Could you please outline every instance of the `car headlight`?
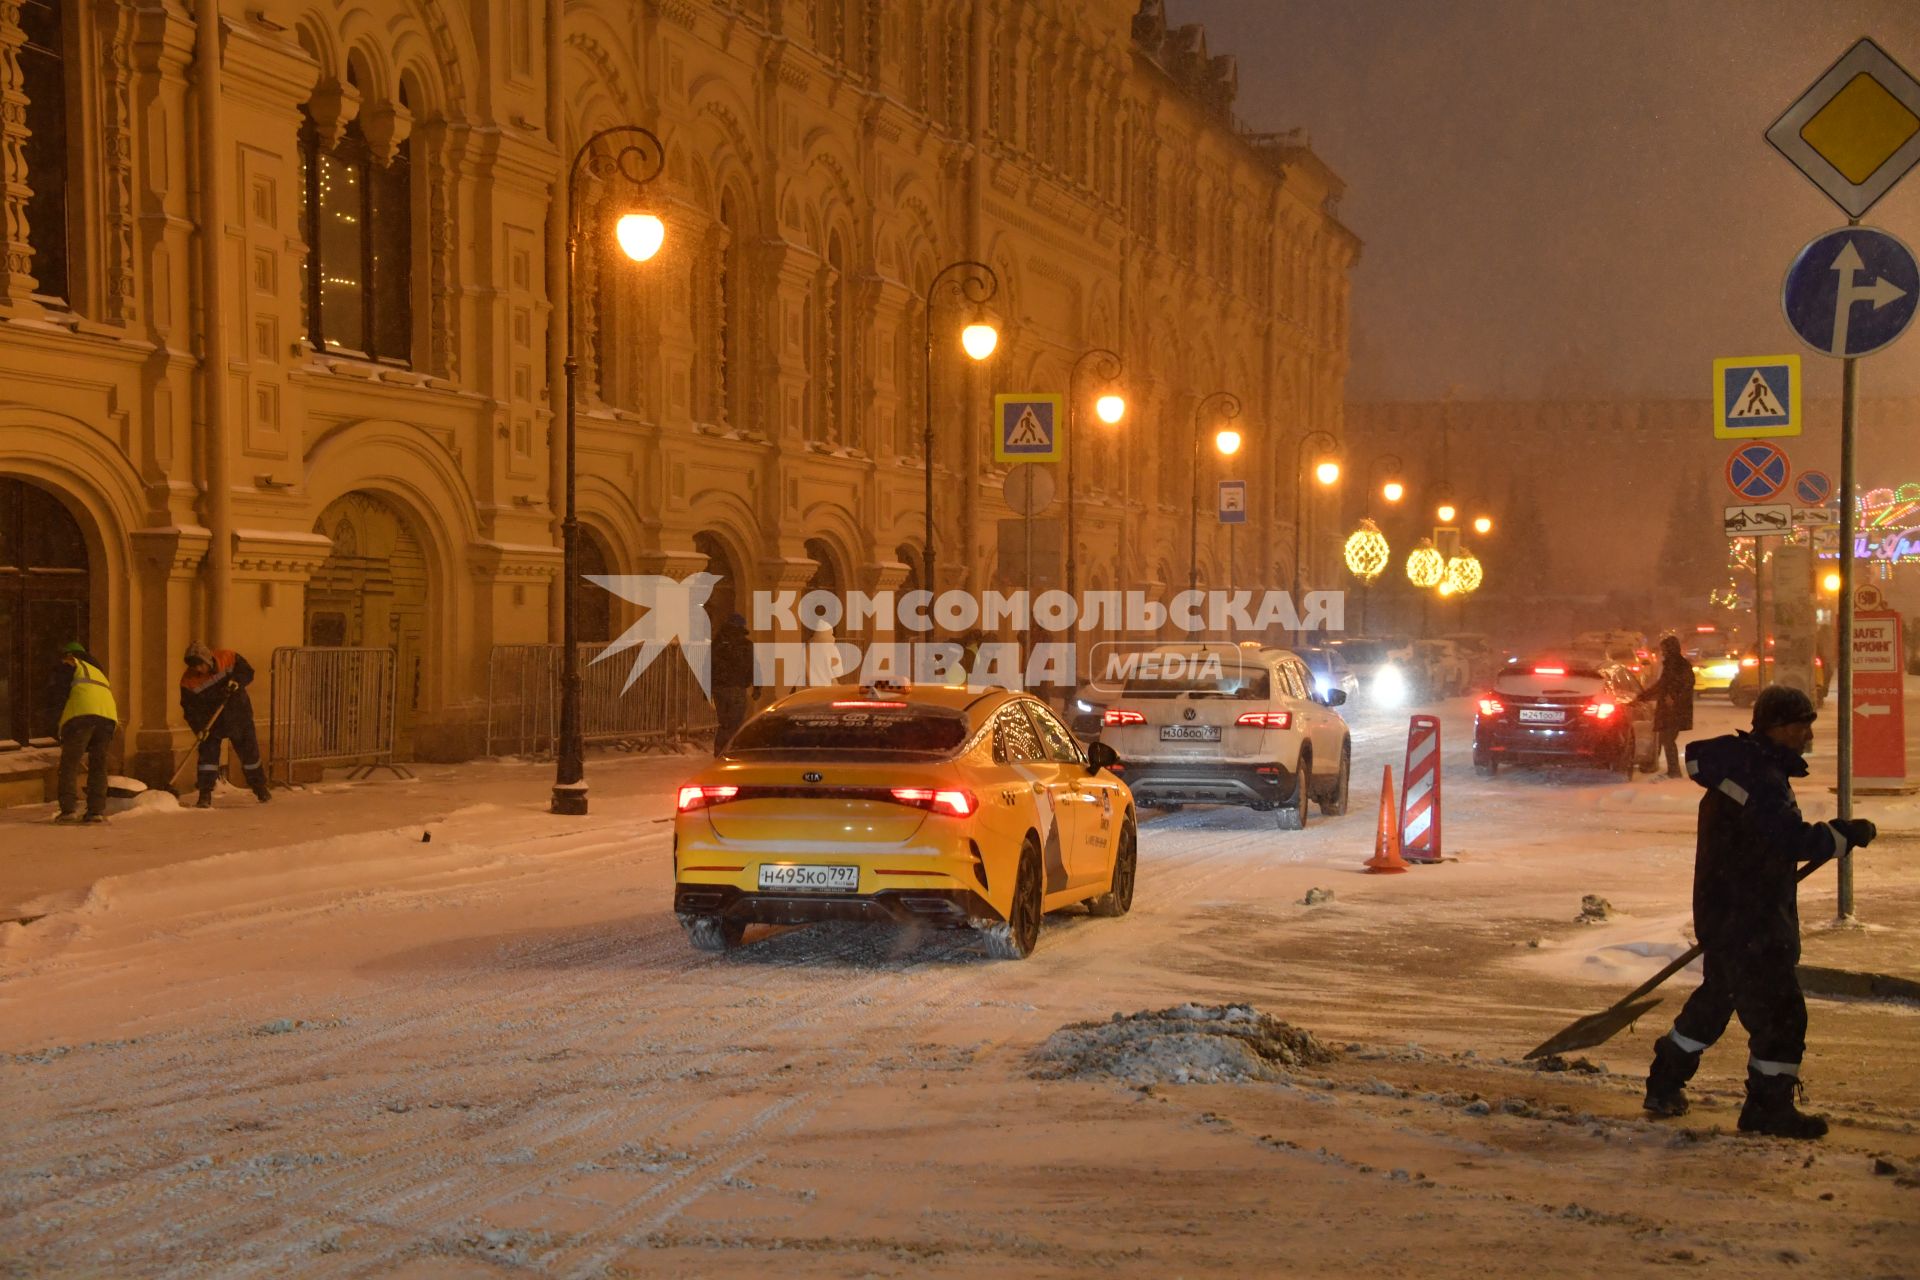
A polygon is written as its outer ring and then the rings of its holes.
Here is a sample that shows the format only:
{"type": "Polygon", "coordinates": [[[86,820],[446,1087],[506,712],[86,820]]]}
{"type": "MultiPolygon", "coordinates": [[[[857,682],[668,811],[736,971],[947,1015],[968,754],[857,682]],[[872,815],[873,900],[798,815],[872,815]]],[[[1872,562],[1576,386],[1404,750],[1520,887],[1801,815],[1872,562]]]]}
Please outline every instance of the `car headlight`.
{"type": "Polygon", "coordinates": [[[1407,694],[1406,678],[1396,666],[1388,665],[1382,667],[1374,678],[1374,697],[1384,705],[1393,706],[1398,705],[1404,701],[1407,694]]]}
{"type": "Polygon", "coordinates": [[[1708,668],[1710,675],[1716,678],[1731,679],[1739,672],[1737,663],[1720,663],[1708,668]]]}

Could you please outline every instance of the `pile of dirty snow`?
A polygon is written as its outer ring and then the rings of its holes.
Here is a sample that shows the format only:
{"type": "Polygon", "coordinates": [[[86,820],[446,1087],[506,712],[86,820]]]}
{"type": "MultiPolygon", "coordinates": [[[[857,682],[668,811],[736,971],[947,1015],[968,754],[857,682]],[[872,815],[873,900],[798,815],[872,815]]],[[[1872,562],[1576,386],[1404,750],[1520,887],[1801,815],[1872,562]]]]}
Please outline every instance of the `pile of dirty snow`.
{"type": "Polygon", "coordinates": [[[1108,1021],[1069,1024],[1052,1034],[1033,1054],[1033,1076],[1048,1079],[1112,1077],[1135,1085],[1155,1083],[1216,1083],[1276,1080],[1289,1069],[1330,1061],[1335,1055],[1308,1032],[1241,1004],[1205,1006],[1190,1003],[1167,1009],[1115,1015],[1108,1021]]]}

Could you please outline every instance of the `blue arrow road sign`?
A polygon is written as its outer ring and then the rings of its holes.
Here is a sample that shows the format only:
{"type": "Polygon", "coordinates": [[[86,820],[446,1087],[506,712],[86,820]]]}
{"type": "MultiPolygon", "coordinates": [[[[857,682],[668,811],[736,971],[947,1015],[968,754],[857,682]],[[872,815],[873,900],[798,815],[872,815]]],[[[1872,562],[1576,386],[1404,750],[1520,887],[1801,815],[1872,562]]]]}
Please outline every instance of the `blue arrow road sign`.
{"type": "Polygon", "coordinates": [[[1755,502],[1766,502],[1777,496],[1786,486],[1791,468],[1784,453],[1776,445],[1762,441],[1742,446],[1734,451],[1728,460],[1726,474],[1729,487],[1736,496],[1755,502]]]}
{"type": "Polygon", "coordinates": [[[1832,492],[1832,483],[1830,477],[1824,472],[1810,470],[1801,472],[1795,480],[1795,496],[1798,503],[1803,506],[1814,507],[1824,506],[1832,492]]]}
{"type": "Polygon", "coordinates": [[[1837,357],[1857,357],[1879,350],[1897,339],[1912,321],[1920,302],[1920,265],[1909,248],[1897,238],[1873,227],[1847,227],[1826,233],[1805,246],[1787,272],[1783,289],[1783,307],[1788,322],[1803,342],[1821,353],[1837,357]]]}

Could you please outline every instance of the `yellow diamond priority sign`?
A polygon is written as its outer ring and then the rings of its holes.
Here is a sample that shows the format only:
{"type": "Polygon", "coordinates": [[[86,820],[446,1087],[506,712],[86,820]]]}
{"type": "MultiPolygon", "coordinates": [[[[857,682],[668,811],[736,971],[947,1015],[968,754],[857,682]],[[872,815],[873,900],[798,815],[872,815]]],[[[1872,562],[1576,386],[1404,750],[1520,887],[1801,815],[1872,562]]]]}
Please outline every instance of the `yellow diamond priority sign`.
{"type": "Polygon", "coordinates": [[[1766,139],[1848,214],[1857,219],[1920,161],[1920,83],[1871,40],[1863,37],[1769,128],[1766,139]]]}

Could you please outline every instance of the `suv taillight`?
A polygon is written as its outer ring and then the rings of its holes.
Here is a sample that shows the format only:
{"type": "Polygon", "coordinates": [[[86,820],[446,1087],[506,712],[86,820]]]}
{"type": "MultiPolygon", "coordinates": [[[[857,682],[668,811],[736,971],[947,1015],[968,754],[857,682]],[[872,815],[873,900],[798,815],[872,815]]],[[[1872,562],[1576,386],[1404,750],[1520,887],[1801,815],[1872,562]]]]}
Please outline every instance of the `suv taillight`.
{"type": "Polygon", "coordinates": [[[891,788],[891,795],[895,801],[944,815],[966,817],[971,815],[977,807],[977,799],[972,793],[964,790],[950,790],[926,788],[891,788]]]}
{"type": "Polygon", "coordinates": [[[1489,696],[1481,698],[1478,702],[1479,711],[1482,716],[1496,717],[1504,714],[1505,710],[1504,704],[1494,697],[1489,696]]]}
{"type": "Polygon", "coordinates": [[[1236,725],[1261,728],[1283,730],[1291,728],[1291,711],[1272,711],[1268,712],[1250,711],[1241,714],[1236,720],[1236,725]]]}
{"type": "Polygon", "coordinates": [[[683,813],[717,804],[734,798],[739,793],[739,787],[731,785],[685,785],[678,790],[677,810],[683,813]]]}
{"type": "Polygon", "coordinates": [[[1134,710],[1119,708],[1113,708],[1105,711],[1102,718],[1102,724],[1110,726],[1136,724],[1145,724],[1145,714],[1134,710]]]}
{"type": "Polygon", "coordinates": [[[1584,714],[1590,717],[1602,720],[1611,718],[1617,709],[1617,704],[1610,700],[1604,699],[1595,699],[1583,708],[1584,714]]]}

